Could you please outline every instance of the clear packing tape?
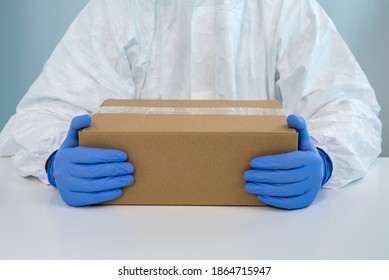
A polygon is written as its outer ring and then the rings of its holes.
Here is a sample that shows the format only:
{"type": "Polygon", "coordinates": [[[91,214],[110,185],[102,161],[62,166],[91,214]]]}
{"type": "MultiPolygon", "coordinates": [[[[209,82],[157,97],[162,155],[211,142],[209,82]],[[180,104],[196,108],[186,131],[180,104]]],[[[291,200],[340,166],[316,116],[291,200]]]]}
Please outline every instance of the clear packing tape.
{"type": "Polygon", "coordinates": [[[200,107],[202,108],[195,107],[191,108],[185,107],[186,108],[168,107],[148,107],[126,106],[104,106],[99,108],[96,114],[173,114],[196,115],[234,115],[257,116],[286,116],[282,109],[277,108],[261,108],[239,107],[200,107]]]}

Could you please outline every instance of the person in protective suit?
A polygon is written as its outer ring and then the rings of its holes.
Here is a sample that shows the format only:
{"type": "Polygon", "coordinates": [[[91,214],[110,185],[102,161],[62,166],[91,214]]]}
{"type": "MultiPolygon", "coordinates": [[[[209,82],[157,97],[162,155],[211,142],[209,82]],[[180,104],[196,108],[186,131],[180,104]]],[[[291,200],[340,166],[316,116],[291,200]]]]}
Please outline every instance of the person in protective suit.
{"type": "Polygon", "coordinates": [[[189,1],[169,0],[91,0],[75,20],[47,62],[41,74],[18,105],[16,114],[10,119],[0,135],[0,155],[13,157],[13,162],[22,176],[32,175],[56,187],[67,204],[75,206],[89,205],[113,199],[121,195],[123,187],[132,184],[134,167],[127,161],[127,155],[120,151],[79,147],[77,131],[90,125],[90,114],[96,111],[104,99],[275,99],[281,102],[284,111],[289,115],[287,124],[299,131],[299,150],[291,153],[257,158],[250,161],[251,169],[244,174],[247,191],[256,195],[265,203],[279,208],[294,209],[309,206],[322,188],[339,188],[364,176],[371,164],[381,152],[381,124],[378,118],[380,108],[369,82],[332,22],[315,0],[266,1],[228,0],[193,0],[189,1]]]}

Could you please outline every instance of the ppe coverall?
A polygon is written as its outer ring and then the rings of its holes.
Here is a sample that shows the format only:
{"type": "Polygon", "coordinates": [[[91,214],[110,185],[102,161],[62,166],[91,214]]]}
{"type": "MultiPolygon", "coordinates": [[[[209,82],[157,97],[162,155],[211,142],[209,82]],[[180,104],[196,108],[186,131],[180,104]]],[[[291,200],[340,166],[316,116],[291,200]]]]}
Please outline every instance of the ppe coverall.
{"type": "Polygon", "coordinates": [[[363,176],[372,162],[381,153],[381,124],[378,118],[380,108],[368,80],[326,13],[315,0],[261,0],[255,1],[233,0],[152,0],[91,0],[75,20],[45,65],[41,74],[18,105],[16,114],[10,119],[0,135],[0,156],[13,156],[13,162],[22,176],[33,175],[47,183],[45,164],[50,155],[59,148],[66,136],[71,120],[77,115],[95,112],[103,100],[110,98],[145,99],[275,99],[280,101],[286,114],[296,114],[305,117],[313,144],[327,153],[333,162],[332,176],[324,187],[331,188],[341,187],[363,176]]]}

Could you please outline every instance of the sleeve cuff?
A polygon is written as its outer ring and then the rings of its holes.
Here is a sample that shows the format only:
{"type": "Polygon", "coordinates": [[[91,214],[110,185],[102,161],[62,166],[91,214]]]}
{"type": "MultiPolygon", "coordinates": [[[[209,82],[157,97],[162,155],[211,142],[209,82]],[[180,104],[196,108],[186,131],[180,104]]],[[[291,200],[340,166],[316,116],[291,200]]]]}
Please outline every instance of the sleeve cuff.
{"type": "Polygon", "coordinates": [[[331,158],[322,150],[322,149],[318,148],[317,149],[323,161],[324,167],[324,177],[322,182],[322,186],[324,186],[328,181],[331,177],[333,169],[333,166],[331,158]]]}

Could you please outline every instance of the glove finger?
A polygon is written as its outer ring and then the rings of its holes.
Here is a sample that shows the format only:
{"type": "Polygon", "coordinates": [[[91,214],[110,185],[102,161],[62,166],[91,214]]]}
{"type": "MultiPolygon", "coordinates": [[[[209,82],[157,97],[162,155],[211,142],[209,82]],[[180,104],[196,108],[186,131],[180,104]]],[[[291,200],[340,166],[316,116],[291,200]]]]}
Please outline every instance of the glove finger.
{"type": "Polygon", "coordinates": [[[297,196],[303,194],[316,183],[314,181],[311,177],[306,180],[295,183],[285,184],[278,184],[256,183],[247,183],[245,187],[247,192],[253,194],[270,196],[283,197],[297,196]]]}
{"type": "Polygon", "coordinates": [[[134,166],[127,162],[121,162],[117,163],[113,163],[91,164],[77,164],[73,166],[69,172],[70,175],[75,177],[82,178],[92,178],[111,177],[125,175],[131,175],[134,171],[134,166]]]}
{"type": "Polygon", "coordinates": [[[73,119],[70,126],[67,136],[61,146],[61,150],[62,148],[77,147],[79,144],[78,135],[78,131],[83,128],[88,127],[90,126],[91,122],[91,116],[89,115],[81,115],[83,116],[78,116],[74,118],[73,119]]]}
{"type": "Polygon", "coordinates": [[[265,156],[259,157],[254,159],[250,162],[250,166],[255,169],[292,169],[304,167],[307,163],[307,157],[306,152],[298,151],[288,153],[275,155],[265,156]]]}
{"type": "Polygon", "coordinates": [[[288,116],[287,121],[289,127],[294,128],[298,131],[298,142],[299,150],[304,151],[313,151],[316,149],[312,142],[306,125],[306,121],[301,117],[293,114],[288,116]]]}
{"type": "Polygon", "coordinates": [[[114,199],[122,195],[123,191],[119,188],[120,189],[115,189],[106,191],[91,193],[80,193],[68,192],[68,191],[61,193],[61,196],[65,203],[66,203],[70,206],[74,206],[76,207],[96,204],[114,199]]]}
{"type": "Polygon", "coordinates": [[[127,160],[127,154],[124,152],[119,150],[92,148],[80,146],[75,148],[69,149],[66,152],[69,160],[73,163],[87,164],[106,163],[122,162],[127,160]]]}
{"type": "Polygon", "coordinates": [[[271,170],[259,169],[249,170],[244,173],[244,179],[249,182],[276,184],[294,183],[302,181],[307,179],[311,175],[307,167],[303,167],[301,168],[285,170],[271,170]]]}
{"type": "Polygon", "coordinates": [[[134,177],[130,175],[122,175],[124,176],[107,177],[90,179],[82,178],[78,178],[72,177],[66,184],[68,191],[84,193],[89,193],[105,191],[125,187],[131,185],[134,181],[134,177]]]}
{"type": "Polygon", "coordinates": [[[291,210],[294,209],[300,209],[308,206],[312,203],[320,189],[312,188],[314,189],[311,189],[307,192],[303,194],[298,196],[284,197],[271,196],[261,195],[258,196],[258,199],[264,203],[270,205],[274,207],[291,210]]]}

